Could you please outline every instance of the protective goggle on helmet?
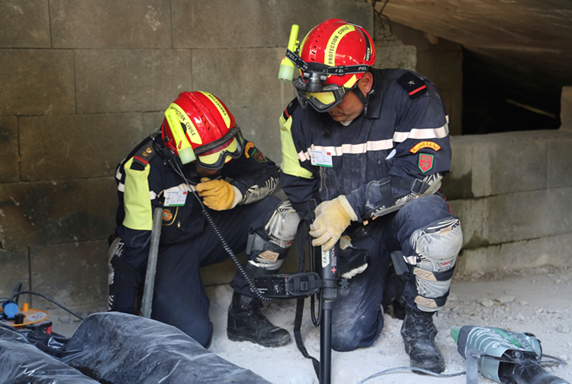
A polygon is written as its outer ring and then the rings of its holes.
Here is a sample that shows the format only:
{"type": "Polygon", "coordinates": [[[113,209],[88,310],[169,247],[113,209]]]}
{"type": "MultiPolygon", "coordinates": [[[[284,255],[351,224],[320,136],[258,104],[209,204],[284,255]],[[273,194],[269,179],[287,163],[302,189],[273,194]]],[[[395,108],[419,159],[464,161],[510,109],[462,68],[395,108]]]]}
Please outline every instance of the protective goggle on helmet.
{"type": "Polygon", "coordinates": [[[222,101],[208,92],[196,91],[192,92],[182,92],[166,111],[162,126],[162,138],[166,147],[178,156],[183,164],[194,162],[199,166],[206,169],[215,170],[222,168],[229,160],[239,158],[244,150],[244,141],[240,129],[237,125],[234,118],[222,101]]]}
{"type": "Polygon", "coordinates": [[[301,105],[305,108],[308,103],[318,112],[326,112],[338,105],[348,91],[356,87],[359,80],[368,69],[375,61],[375,50],[373,40],[364,28],[340,19],[329,19],[314,27],[306,36],[298,48],[293,50],[290,43],[285,57],[291,61],[300,71],[300,77],[292,81],[301,105]]]}

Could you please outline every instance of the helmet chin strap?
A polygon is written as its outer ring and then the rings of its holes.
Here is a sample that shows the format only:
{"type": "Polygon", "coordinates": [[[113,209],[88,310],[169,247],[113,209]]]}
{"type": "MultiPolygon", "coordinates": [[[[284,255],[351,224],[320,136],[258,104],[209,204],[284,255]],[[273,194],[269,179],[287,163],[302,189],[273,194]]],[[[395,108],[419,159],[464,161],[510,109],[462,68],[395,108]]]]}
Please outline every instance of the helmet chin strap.
{"type": "Polygon", "coordinates": [[[368,112],[367,111],[370,96],[374,94],[374,90],[372,89],[365,97],[364,95],[360,88],[356,85],[355,87],[350,90],[358,97],[358,99],[363,103],[364,107],[364,114],[368,112]]]}

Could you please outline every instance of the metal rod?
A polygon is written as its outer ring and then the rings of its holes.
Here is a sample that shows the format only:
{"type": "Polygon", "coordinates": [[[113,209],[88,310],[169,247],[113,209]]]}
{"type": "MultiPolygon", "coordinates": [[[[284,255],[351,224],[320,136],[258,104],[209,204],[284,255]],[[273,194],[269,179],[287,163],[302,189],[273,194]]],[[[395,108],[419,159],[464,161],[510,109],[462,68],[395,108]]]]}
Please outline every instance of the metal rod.
{"type": "Polygon", "coordinates": [[[153,295],[157,260],[158,257],[159,243],[161,232],[163,209],[159,207],[154,209],[153,218],[153,222],[149,255],[147,265],[144,287],[144,291],[142,299],[142,305],[141,316],[147,318],[151,317],[153,295]]]}

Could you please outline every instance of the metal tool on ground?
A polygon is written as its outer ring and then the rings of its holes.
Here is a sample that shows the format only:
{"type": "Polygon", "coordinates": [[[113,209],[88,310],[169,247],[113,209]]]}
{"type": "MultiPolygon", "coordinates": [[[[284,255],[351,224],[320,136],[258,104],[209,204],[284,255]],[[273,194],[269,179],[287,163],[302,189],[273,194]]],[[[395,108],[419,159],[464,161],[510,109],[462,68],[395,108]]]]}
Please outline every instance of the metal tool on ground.
{"type": "MultiPolygon", "coordinates": [[[[478,373],[492,380],[502,383],[531,384],[569,384],[568,382],[545,371],[540,364],[543,356],[540,341],[533,335],[529,333],[519,333],[491,327],[462,326],[452,328],[450,334],[457,344],[459,353],[466,359],[466,366],[467,384],[476,384],[478,380],[478,373]]],[[[553,363],[564,363],[557,359],[553,363]]]]}

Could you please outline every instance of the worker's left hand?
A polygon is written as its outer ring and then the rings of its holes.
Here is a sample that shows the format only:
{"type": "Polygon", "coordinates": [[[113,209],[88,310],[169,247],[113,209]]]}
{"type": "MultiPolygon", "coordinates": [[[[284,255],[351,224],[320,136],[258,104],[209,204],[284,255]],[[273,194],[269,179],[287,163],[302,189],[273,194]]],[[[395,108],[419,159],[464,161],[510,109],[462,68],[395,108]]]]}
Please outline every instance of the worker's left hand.
{"type": "Polygon", "coordinates": [[[199,196],[203,198],[203,201],[206,206],[214,210],[220,211],[234,208],[242,198],[240,191],[229,183],[221,179],[211,180],[208,178],[202,178],[200,183],[196,187],[199,196]]]}
{"type": "Polygon", "coordinates": [[[344,195],[341,195],[332,200],[322,202],[315,210],[316,217],[314,221],[310,226],[310,235],[315,238],[312,242],[313,246],[323,246],[323,250],[327,251],[333,247],[340,237],[343,232],[349,225],[352,220],[357,221],[357,217],[353,209],[344,195]]]}

